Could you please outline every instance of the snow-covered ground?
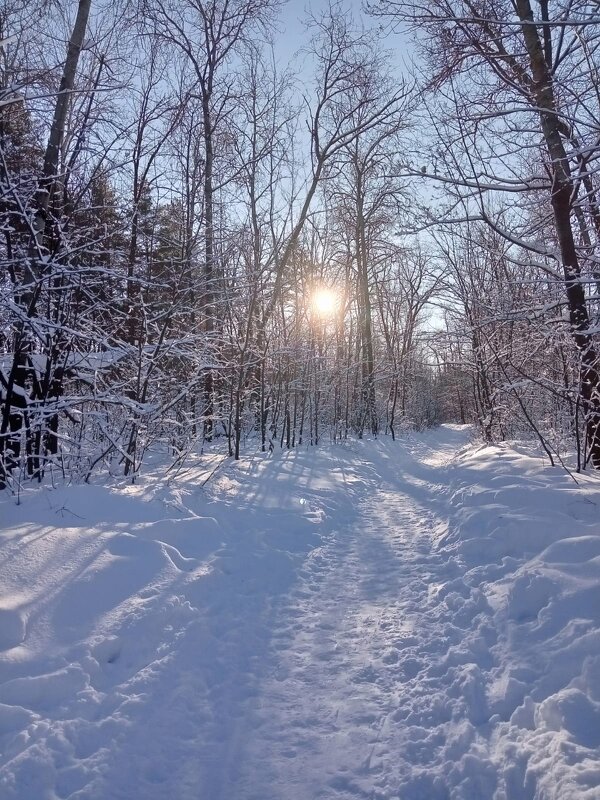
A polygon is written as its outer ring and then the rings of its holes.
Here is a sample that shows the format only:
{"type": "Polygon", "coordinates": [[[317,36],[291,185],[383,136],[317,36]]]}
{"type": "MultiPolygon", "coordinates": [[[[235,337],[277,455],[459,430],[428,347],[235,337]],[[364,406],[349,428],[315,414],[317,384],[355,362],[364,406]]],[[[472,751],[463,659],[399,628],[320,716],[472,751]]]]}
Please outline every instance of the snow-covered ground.
{"type": "Polygon", "coordinates": [[[204,488],[200,485],[218,462],[193,466],[169,481],[150,474],[135,485],[29,489],[18,507],[8,495],[0,499],[0,798],[31,800],[78,798],[101,800],[591,800],[600,798],[600,481],[588,475],[575,484],[567,474],[510,447],[484,448],[468,444],[468,430],[446,426],[402,441],[359,442],[222,463],[204,488]]]}

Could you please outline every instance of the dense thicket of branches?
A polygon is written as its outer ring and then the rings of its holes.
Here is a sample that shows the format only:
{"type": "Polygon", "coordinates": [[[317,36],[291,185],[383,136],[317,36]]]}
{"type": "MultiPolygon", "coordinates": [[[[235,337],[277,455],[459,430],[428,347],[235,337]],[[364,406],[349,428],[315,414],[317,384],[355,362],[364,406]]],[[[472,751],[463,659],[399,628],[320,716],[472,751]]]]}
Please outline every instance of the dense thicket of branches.
{"type": "Polygon", "coordinates": [[[488,441],[533,431],[550,454],[576,443],[580,461],[600,466],[598,342],[600,213],[596,171],[599,149],[598,22],[589,3],[477,2],[372,3],[372,12],[417,35],[419,76],[401,81],[384,47],[404,47],[409,39],[362,29],[338,4],[307,21],[306,45],[292,66],[279,63],[277,41],[268,39],[281,5],[277,0],[148,0],[135,4],[31,0],[0,4],[0,485],[57,471],[81,479],[106,466],[134,478],[150,448],[177,462],[208,441],[222,441],[235,458],[245,446],[292,447],[355,435],[377,435],[442,421],[477,422],[488,441]],[[332,308],[315,299],[325,287],[335,292],[332,308]]]}
{"type": "MultiPolygon", "coordinates": [[[[552,440],[569,432],[577,438],[579,459],[600,467],[600,377],[598,359],[598,240],[600,225],[597,171],[600,140],[598,136],[600,117],[598,80],[600,16],[598,4],[573,0],[502,0],[490,3],[485,0],[425,0],[421,3],[384,0],[372,4],[375,13],[418,32],[422,46],[423,84],[422,125],[432,132],[421,158],[429,165],[431,186],[443,189],[434,232],[452,274],[453,301],[448,312],[449,329],[455,331],[454,349],[470,355],[476,386],[476,400],[484,434],[491,440],[513,430],[515,413],[538,434],[548,452],[555,448],[552,440]]],[[[434,217],[430,213],[423,222],[430,225],[434,217]]]]}

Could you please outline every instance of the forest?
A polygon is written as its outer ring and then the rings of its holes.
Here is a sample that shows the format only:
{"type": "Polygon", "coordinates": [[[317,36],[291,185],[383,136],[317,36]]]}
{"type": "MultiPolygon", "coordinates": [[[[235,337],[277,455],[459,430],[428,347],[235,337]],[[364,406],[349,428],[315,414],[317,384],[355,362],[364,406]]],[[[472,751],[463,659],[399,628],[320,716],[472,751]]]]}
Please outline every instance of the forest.
{"type": "Polygon", "coordinates": [[[269,451],[423,429],[443,422],[474,423],[487,443],[518,437],[535,439],[553,464],[574,451],[578,470],[600,467],[600,188],[597,172],[600,153],[599,4],[582,0],[421,0],[370,0],[362,10],[339,2],[313,4],[313,10],[277,0],[3,0],[0,11],[0,485],[13,491],[25,481],[57,477],[83,482],[102,470],[134,480],[151,452],[172,467],[214,442],[236,459],[248,448],[269,451]],[[283,19],[295,15],[297,26],[287,31],[283,19]]]}

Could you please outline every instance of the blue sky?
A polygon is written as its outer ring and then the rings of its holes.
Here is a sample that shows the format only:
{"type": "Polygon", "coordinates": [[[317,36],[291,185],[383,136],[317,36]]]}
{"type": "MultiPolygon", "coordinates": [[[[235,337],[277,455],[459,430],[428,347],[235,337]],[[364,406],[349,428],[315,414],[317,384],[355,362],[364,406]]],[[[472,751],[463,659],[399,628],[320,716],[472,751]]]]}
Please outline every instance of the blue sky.
{"type": "MultiPolygon", "coordinates": [[[[274,33],[275,49],[276,55],[282,66],[288,64],[301,47],[306,43],[308,38],[304,21],[311,10],[314,16],[326,10],[329,5],[328,0],[287,0],[281,10],[278,21],[277,26],[280,33],[274,33]]],[[[382,36],[383,47],[390,50],[393,56],[392,62],[396,64],[399,72],[403,72],[403,61],[411,49],[409,41],[401,35],[396,33],[382,36]]],[[[350,10],[356,22],[363,22],[366,28],[380,26],[384,20],[372,18],[363,11],[364,0],[345,0],[341,7],[350,10]]]]}

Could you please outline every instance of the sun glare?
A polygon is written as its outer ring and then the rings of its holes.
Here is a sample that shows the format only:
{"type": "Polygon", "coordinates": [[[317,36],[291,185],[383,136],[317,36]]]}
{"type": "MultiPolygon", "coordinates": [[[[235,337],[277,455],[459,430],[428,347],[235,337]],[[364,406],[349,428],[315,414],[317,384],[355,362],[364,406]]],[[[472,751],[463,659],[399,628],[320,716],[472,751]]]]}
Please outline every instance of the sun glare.
{"type": "Polygon", "coordinates": [[[336,292],[327,288],[319,288],[313,293],[312,302],[313,308],[316,314],[321,317],[332,317],[336,312],[338,304],[338,296],[336,292]]]}

